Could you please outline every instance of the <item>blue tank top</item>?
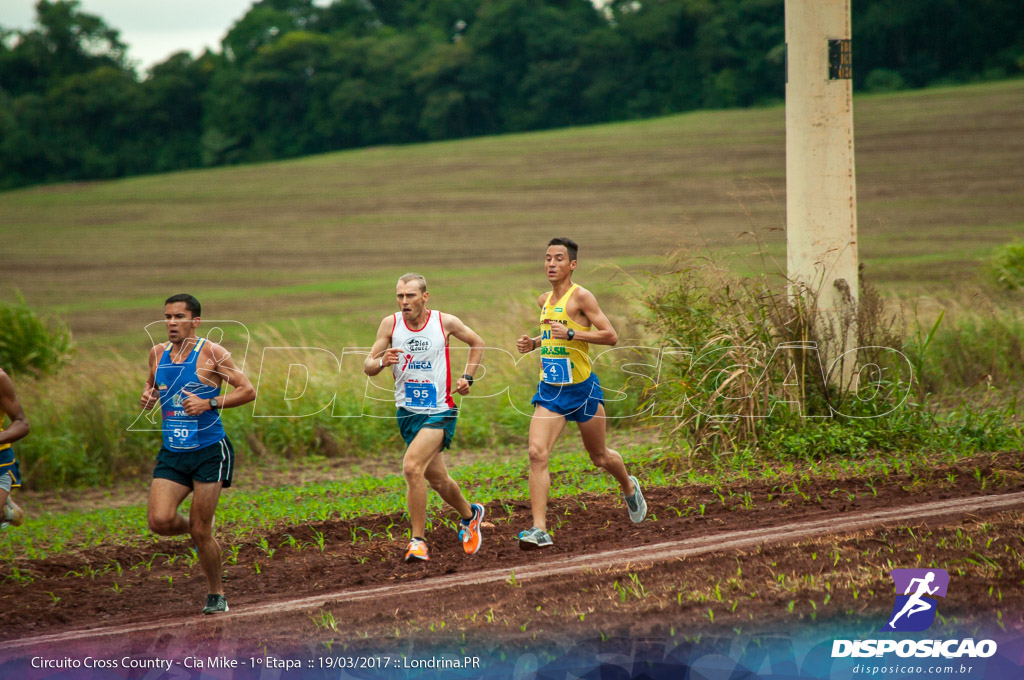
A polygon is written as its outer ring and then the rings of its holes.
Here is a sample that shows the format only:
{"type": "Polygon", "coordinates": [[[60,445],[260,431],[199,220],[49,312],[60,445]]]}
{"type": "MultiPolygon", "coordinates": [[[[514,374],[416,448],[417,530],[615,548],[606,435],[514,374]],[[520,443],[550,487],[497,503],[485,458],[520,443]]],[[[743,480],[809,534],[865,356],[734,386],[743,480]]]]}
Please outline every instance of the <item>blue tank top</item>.
{"type": "Polygon", "coordinates": [[[166,448],[174,450],[192,450],[209,446],[224,439],[225,435],[218,410],[211,410],[194,417],[187,414],[182,405],[183,400],[188,398],[181,393],[184,389],[204,400],[220,395],[220,388],[202,383],[198,378],[196,365],[201,350],[207,341],[203,338],[197,338],[196,345],[183,363],[173,363],[170,355],[172,344],[168,342],[157,366],[155,381],[159,391],[163,421],[163,443],[166,448]]]}

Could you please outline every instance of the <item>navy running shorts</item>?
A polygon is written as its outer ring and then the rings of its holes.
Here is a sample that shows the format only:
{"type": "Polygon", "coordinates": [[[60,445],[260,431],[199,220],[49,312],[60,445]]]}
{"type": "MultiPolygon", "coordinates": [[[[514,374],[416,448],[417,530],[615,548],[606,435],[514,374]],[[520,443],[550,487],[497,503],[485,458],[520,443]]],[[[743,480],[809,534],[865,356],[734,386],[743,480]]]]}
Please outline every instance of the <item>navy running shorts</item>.
{"type": "Polygon", "coordinates": [[[4,475],[9,473],[11,481],[11,488],[21,487],[22,481],[19,465],[14,453],[14,448],[13,446],[1,451],[0,452],[0,475],[4,475]]]}
{"type": "Polygon", "coordinates": [[[193,481],[204,483],[222,482],[225,489],[231,486],[235,457],[233,447],[229,439],[225,438],[207,447],[185,451],[177,451],[161,447],[153,473],[154,478],[166,479],[193,489],[193,481]]]}

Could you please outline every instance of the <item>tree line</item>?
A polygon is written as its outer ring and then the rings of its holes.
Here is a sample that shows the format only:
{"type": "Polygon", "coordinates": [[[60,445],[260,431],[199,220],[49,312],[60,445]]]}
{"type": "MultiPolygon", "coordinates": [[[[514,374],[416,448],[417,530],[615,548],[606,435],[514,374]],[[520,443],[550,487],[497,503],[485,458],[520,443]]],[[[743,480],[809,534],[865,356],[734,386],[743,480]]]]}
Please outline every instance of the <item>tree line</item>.
{"type": "MultiPolygon", "coordinates": [[[[408,0],[335,0],[325,7],[308,0],[259,0],[225,33],[220,52],[176,53],[140,76],[130,64],[118,31],[99,17],[82,12],[76,0],[39,1],[35,27],[22,32],[0,28],[0,189],[45,182],[103,178],[290,157],[365,145],[416,142],[648,117],[701,108],[743,107],[781,101],[784,95],[785,61],[783,0],[408,0]]],[[[877,90],[1020,75],[1024,68],[1024,15],[1017,0],[852,0],[854,88],[877,90]]]]}

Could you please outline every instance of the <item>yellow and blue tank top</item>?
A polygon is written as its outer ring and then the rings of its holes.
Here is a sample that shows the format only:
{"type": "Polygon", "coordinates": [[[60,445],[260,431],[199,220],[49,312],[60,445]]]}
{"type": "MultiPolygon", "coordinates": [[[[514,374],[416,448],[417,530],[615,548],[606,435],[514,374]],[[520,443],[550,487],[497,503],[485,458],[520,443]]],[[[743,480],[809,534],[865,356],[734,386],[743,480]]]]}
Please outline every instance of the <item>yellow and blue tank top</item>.
{"type": "Polygon", "coordinates": [[[571,319],[567,312],[568,301],[579,285],[574,283],[559,300],[552,304],[551,300],[553,293],[549,293],[540,315],[542,333],[541,350],[541,365],[540,380],[550,384],[578,384],[588,379],[592,372],[589,354],[589,343],[579,340],[552,339],[549,325],[543,322],[547,320],[557,321],[566,325],[575,331],[589,331],[591,327],[585,327],[571,319]]]}
{"type": "MultiPolygon", "coordinates": [[[[0,444],[0,476],[10,474],[12,488],[19,488],[22,484],[22,480],[18,462],[14,456],[14,452],[11,443],[0,444]]],[[[4,423],[4,416],[0,414],[0,423],[4,423]]],[[[0,431],[3,431],[4,427],[0,426],[0,431]]]]}
{"type": "Polygon", "coordinates": [[[221,388],[208,385],[198,380],[197,363],[201,351],[207,342],[206,338],[198,338],[184,363],[173,363],[171,356],[172,343],[168,342],[157,366],[155,381],[160,394],[161,409],[163,418],[163,441],[166,448],[180,451],[207,447],[224,439],[225,435],[218,410],[207,411],[197,416],[189,416],[184,409],[182,391],[186,390],[204,400],[218,396],[221,388]]]}

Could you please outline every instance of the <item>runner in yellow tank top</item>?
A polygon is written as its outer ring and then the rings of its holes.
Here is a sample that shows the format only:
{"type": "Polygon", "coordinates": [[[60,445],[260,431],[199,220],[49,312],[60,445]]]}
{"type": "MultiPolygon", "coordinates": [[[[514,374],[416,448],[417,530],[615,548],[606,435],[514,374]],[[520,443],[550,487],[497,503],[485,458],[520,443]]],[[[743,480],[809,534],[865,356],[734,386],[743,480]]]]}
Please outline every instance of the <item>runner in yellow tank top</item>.
{"type": "Polygon", "coordinates": [[[0,529],[5,529],[9,526],[19,526],[24,521],[24,512],[10,497],[11,490],[21,486],[21,477],[18,462],[14,455],[12,444],[28,434],[30,427],[26,416],[17,398],[12,381],[5,371],[0,368],[0,529]],[[10,424],[4,429],[5,415],[10,424]]]}
{"type": "Polygon", "coordinates": [[[549,547],[554,543],[546,528],[546,511],[550,482],[548,462],[553,446],[569,421],[576,421],[585,447],[594,465],[608,471],[620,485],[631,521],[638,523],[644,519],[647,507],[636,477],[629,475],[620,455],[606,445],[603,393],[598,378],[592,371],[588,352],[590,344],[616,345],[617,334],[592,293],[570,281],[576,267],[578,245],[568,237],[550,240],[545,257],[545,270],[553,291],[541,295],[536,302],[541,309],[541,336],[521,335],[516,344],[521,354],[540,348],[542,365],[538,390],[532,402],[535,407],[529,434],[529,481],[533,526],[519,534],[520,548],[526,550],[549,547]]]}
{"type": "Polygon", "coordinates": [[[578,284],[572,284],[566,293],[552,303],[554,292],[548,294],[541,311],[540,322],[542,326],[541,343],[541,363],[540,380],[549,384],[580,384],[587,380],[592,374],[589,352],[589,342],[575,338],[575,333],[591,331],[591,326],[584,326],[573,319],[566,311],[572,294],[581,288],[578,284]],[[560,339],[552,337],[551,322],[556,322],[573,331],[573,339],[560,339]]]}

